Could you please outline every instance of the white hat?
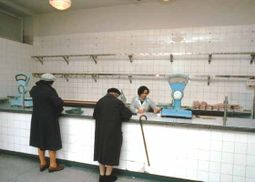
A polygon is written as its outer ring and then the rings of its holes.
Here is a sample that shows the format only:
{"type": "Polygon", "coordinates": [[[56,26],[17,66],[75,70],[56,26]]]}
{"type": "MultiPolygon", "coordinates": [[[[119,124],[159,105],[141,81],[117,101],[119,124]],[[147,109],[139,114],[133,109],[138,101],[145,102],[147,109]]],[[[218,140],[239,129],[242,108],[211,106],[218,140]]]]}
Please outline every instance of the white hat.
{"type": "Polygon", "coordinates": [[[56,79],[57,78],[53,75],[49,73],[44,73],[46,74],[42,74],[40,80],[47,81],[55,81],[56,79]]]}

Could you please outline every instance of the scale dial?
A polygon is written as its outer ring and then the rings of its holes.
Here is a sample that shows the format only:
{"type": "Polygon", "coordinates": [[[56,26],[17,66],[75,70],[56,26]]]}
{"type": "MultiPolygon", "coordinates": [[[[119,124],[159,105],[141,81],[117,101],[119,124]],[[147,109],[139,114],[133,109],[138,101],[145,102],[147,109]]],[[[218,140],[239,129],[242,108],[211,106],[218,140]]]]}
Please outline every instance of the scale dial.
{"type": "Polygon", "coordinates": [[[179,100],[183,97],[183,93],[180,91],[175,91],[173,94],[173,98],[177,100],[179,100]]]}
{"type": "Polygon", "coordinates": [[[19,85],[18,87],[18,91],[21,95],[22,94],[26,93],[26,89],[24,85],[19,85]]]}

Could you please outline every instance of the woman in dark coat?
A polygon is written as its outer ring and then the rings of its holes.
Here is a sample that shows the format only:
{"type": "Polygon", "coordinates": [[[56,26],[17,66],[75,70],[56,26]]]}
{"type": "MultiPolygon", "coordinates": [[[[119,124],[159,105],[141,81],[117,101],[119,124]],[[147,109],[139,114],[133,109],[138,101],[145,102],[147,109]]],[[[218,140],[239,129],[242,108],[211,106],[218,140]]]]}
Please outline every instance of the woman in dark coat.
{"type": "Polygon", "coordinates": [[[94,110],[93,116],[96,120],[95,133],[94,158],[94,160],[99,162],[99,168],[100,176],[99,181],[102,182],[114,181],[118,178],[116,176],[112,176],[112,170],[114,165],[119,165],[120,152],[122,143],[122,129],[121,131],[122,122],[130,119],[132,115],[131,111],[117,98],[120,94],[119,90],[115,88],[111,88],[107,90],[107,95],[100,99],[97,103],[94,110]]]}
{"type": "Polygon", "coordinates": [[[64,165],[57,164],[56,159],[56,151],[62,148],[62,145],[59,125],[58,118],[60,114],[63,110],[63,101],[58,95],[55,89],[51,86],[56,78],[51,74],[42,74],[40,81],[37,82],[35,86],[31,89],[30,94],[33,100],[33,109],[31,122],[30,137],[30,146],[38,147],[38,153],[40,161],[40,171],[43,171],[48,168],[49,172],[58,171],[64,169],[64,165]],[[50,163],[47,162],[45,158],[45,150],[49,150],[50,163]]]}

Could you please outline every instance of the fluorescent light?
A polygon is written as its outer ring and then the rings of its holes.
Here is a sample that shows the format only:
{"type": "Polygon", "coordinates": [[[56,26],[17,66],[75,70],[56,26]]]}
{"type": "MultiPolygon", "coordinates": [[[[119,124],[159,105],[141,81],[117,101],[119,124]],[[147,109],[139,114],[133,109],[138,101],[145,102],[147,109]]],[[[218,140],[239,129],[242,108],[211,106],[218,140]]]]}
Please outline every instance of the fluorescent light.
{"type": "Polygon", "coordinates": [[[71,5],[71,0],[49,0],[49,4],[55,8],[59,10],[64,10],[68,9],[71,5]]]}

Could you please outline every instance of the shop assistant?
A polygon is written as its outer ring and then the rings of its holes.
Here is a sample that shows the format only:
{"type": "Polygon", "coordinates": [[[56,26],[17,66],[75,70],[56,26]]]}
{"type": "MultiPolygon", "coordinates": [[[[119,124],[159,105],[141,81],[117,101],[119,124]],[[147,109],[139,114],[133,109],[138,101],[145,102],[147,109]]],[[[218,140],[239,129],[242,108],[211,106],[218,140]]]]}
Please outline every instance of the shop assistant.
{"type": "Polygon", "coordinates": [[[148,97],[147,97],[150,91],[149,90],[146,86],[143,86],[139,87],[137,92],[138,94],[138,96],[134,97],[130,105],[130,109],[133,113],[137,114],[135,113],[141,114],[145,112],[153,111],[155,113],[159,113],[161,109],[157,107],[155,103],[148,97]]]}

